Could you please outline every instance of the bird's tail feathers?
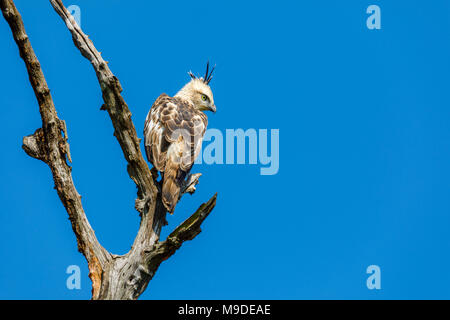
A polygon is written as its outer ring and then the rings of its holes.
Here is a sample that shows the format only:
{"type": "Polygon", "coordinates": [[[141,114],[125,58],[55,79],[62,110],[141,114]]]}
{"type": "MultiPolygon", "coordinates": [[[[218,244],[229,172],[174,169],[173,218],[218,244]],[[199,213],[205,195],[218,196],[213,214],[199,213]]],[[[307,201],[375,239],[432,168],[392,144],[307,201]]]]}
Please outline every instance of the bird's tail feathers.
{"type": "Polygon", "coordinates": [[[176,205],[178,201],[180,190],[180,182],[177,176],[178,174],[178,166],[172,162],[170,158],[169,158],[166,164],[164,174],[162,192],[162,200],[164,205],[169,213],[173,214],[176,205]]]}

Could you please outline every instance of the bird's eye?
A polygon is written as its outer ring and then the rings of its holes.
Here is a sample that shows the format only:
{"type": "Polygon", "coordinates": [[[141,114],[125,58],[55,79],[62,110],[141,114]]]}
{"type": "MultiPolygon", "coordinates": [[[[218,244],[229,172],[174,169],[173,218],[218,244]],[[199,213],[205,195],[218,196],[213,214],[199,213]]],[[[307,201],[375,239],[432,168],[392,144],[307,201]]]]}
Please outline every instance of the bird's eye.
{"type": "Polygon", "coordinates": [[[201,98],[203,101],[207,101],[208,97],[207,99],[207,96],[202,94],[201,97],[201,98]]]}

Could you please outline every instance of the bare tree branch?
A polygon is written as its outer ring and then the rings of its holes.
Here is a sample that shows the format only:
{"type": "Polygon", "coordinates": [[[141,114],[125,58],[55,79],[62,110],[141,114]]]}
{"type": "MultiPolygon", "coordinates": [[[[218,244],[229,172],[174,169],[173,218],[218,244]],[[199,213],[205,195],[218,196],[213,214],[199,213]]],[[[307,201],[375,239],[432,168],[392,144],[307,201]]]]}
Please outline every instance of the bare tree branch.
{"type": "MultiPolygon", "coordinates": [[[[22,20],[12,0],[0,0],[0,6],[4,16],[9,24],[21,55],[26,65],[31,84],[39,104],[42,121],[42,128],[37,129],[34,134],[23,138],[23,148],[28,155],[47,163],[52,172],[57,192],[68,214],[77,238],[79,251],[83,253],[88,262],[92,283],[92,299],[137,299],[144,291],[161,263],[175,253],[181,246],[184,241],[190,240],[200,233],[200,226],[215,206],[217,193],[206,203],[202,204],[194,214],[173,231],[165,241],[158,242],[162,226],[166,224],[166,210],[162,202],[158,183],[149,169],[140,149],[140,141],[131,118],[131,113],[121,94],[122,87],[88,37],[82,31],[60,0],[50,0],[51,4],[66,24],[71,33],[75,45],[94,67],[105,102],[101,109],[107,110],[114,128],[114,134],[118,141],[128,164],[127,169],[130,177],[136,184],[138,191],[135,206],[141,215],[141,224],[131,249],[127,254],[121,256],[110,254],[99,244],[82,208],[81,197],[75,189],[67,160],[71,161],[67,130],[65,122],[57,117],[52,98],[40,66],[25,32],[22,20]]],[[[189,175],[182,188],[181,194],[193,193],[201,173],[189,175]]]]}
{"type": "Polygon", "coordinates": [[[24,27],[22,19],[12,0],[0,0],[0,7],[4,17],[10,26],[15,41],[19,49],[20,55],[25,63],[31,84],[38,102],[43,125],[34,134],[23,139],[23,148],[30,156],[43,161],[50,167],[57,192],[69,215],[73,230],[76,236],[79,250],[87,259],[90,272],[90,277],[93,283],[93,297],[99,292],[101,275],[103,269],[111,259],[110,255],[99,243],[87,219],[82,206],[81,198],[74,185],[71,174],[71,169],[65,160],[69,150],[66,139],[67,135],[65,123],[59,119],[47,84],[39,63],[32,48],[24,27]]]}
{"type": "Polygon", "coordinates": [[[157,189],[154,184],[150,171],[140,149],[140,142],[133,123],[131,119],[131,113],[126,103],[121,94],[122,90],[120,82],[113,74],[104,60],[101,55],[94,46],[92,41],[83,32],[71,15],[60,0],[50,0],[51,4],[63,20],[70,31],[75,45],[80,51],[82,55],[90,61],[95,71],[103,94],[104,104],[103,108],[108,111],[115,130],[114,134],[120,145],[128,165],[128,173],[138,188],[138,196],[140,200],[154,200],[157,193],[157,189]]]}

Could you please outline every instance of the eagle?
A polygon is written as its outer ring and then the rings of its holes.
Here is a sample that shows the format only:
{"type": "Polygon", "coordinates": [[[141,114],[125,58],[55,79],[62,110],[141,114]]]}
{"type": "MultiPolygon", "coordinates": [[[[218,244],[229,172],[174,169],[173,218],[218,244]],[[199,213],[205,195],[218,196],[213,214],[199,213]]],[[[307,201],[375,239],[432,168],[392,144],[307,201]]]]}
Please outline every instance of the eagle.
{"type": "Polygon", "coordinates": [[[178,201],[182,184],[184,180],[189,173],[201,149],[202,141],[209,121],[204,111],[216,112],[212,91],[209,85],[212,78],[214,67],[209,72],[209,62],[207,62],[205,77],[196,77],[192,72],[188,73],[191,79],[187,84],[172,97],[164,93],[159,96],[153,104],[146,118],[144,130],[144,141],[147,158],[154,168],[161,173],[162,191],[162,201],[168,212],[172,215],[178,201]]]}

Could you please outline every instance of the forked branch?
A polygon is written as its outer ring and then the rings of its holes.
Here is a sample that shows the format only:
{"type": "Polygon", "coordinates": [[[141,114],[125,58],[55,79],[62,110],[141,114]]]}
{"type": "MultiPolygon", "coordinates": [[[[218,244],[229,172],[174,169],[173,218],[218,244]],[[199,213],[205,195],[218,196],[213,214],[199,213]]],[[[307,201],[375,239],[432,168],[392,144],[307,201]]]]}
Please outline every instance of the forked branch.
{"type": "MultiPolygon", "coordinates": [[[[136,299],[144,291],[160,264],[178,250],[184,241],[193,239],[201,231],[200,226],[215,206],[216,194],[206,203],[202,204],[194,214],[173,231],[165,241],[159,242],[160,231],[165,222],[166,211],[160,199],[160,193],[140,149],[140,141],[131,118],[131,113],[121,94],[122,88],[118,79],[113,74],[89,38],[82,31],[60,0],[49,0],[55,10],[63,20],[71,33],[75,45],[84,57],[90,61],[96,73],[102,93],[104,102],[102,109],[107,110],[114,128],[114,134],[120,145],[127,163],[127,170],[138,189],[135,207],[141,213],[141,224],[131,250],[126,255],[120,256],[111,254],[100,245],[85,215],[80,196],[76,190],[72,179],[71,168],[66,162],[71,160],[66,123],[57,117],[55,106],[39,63],[32,48],[24,27],[21,17],[12,0],[0,0],[0,6],[3,14],[10,27],[28,72],[29,78],[37,99],[42,120],[42,128],[37,129],[34,134],[24,138],[23,147],[27,154],[46,163],[50,167],[58,194],[69,216],[78,244],[79,251],[83,253],[89,263],[90,277],[93,283],[92,299],[136,299]]],[[[183,188],[182,193],[193,193],[200,174],[190,175],[183,188]]]]}

